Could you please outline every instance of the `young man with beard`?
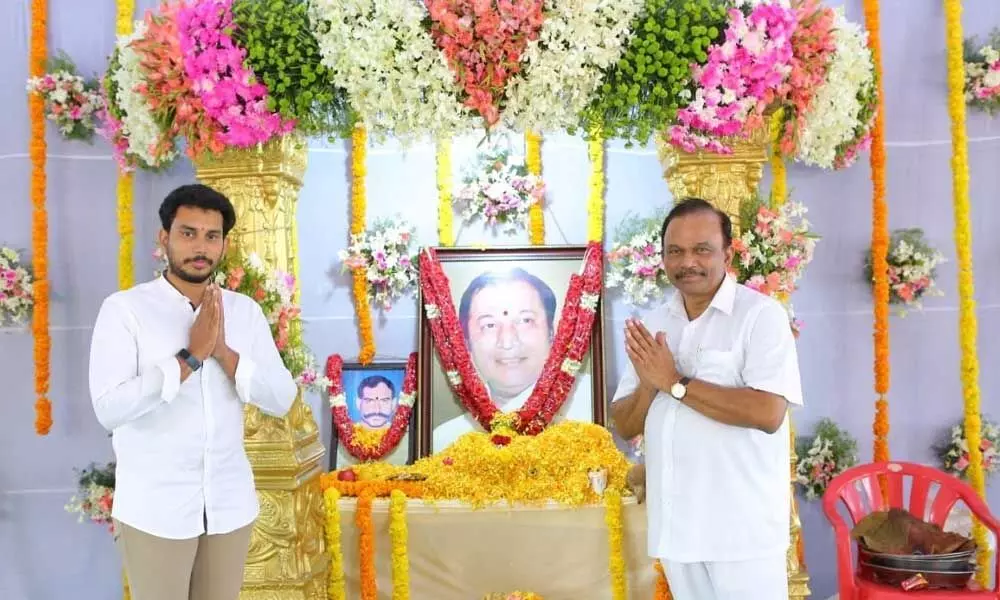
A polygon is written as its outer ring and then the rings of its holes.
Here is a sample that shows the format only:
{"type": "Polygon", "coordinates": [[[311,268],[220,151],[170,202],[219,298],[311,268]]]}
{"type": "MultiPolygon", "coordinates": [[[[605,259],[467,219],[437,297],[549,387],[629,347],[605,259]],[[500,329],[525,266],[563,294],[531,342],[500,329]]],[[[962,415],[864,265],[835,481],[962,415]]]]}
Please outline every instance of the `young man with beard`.
{"type": "Polygon", "coordinates": [[[212,278],[227,248],[227,236],[235,224],[235,209],[224,195],[204,185],[186,185],[172,191],[161,204],[159,241],[168,258],[167,272],[154,280],[113,294],[103,302],[94,328],[90,358],[90,390],[97,419],[112,435],[117,464],[113,515],[116,538],[135,600],[236,600],[239,596],[252,528],[259,510],[252,472],[243,445],[243,405],[251,403],[270,415],[284,416],[298,393],[292,376],[283,365],[260,307],[249,297],[219,288],[212,278]]]}
{"type": "Polygon", "coordinates": [[[649,555],[662,561],[676,600],[787,600],[786,553],[788,548],[790,507],[788,406],[803,404],[796,349],[786,310],[776,301],[735,282],[726,272],[733,259],[732,226],[729,217],[702,199],[687,199],[676,205],[665,219],[661,232],[664,269],[677,292],[644,323],[632,318],[624,330],[630,363],[617,389],[610,412],[617,431],[625,440],[644,433],[649,555]]]}

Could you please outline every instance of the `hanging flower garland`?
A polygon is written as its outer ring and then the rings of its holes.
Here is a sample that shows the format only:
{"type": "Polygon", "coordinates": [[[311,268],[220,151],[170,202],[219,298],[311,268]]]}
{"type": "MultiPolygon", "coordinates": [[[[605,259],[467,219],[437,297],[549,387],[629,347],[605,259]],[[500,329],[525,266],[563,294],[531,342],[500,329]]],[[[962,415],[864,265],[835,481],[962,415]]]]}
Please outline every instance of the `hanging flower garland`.
{"type": "Polygon", "coordinates": [[[812,500],[822,497],[831,480],[845,470],[857,464],[857,443],[849,434],[839,428],[832,420],[824,418],[816,426],[814,436],[804,437],[796,441],[796,453],[798,457],[794,482],[801,487],[807,499],[812,500]]]}
{"type": "Polygon", "coordinates": [[[565,401],[588,350],[602,282],[603,253],[599,244],[590,243],[587,251],[582,275],[575,274],[571,276],[559,322],[548,358],[531,395],[523,407],[514,413],[501,413],[490,397],[488,390],[476,371],[463,338],[446,276],[431,249],[420,254],[420,277],[426,311],[436,349],[453,391],[462,404],[485,430],[509,437],[497,430],[508,429],[513,432],[535,434],[545,428],[565,401]]]}
{"type": "MultiPolygon", "coordinates": [[[[890,303],[901,307],[899,312],[904,316],[909,309],[921,310],[921,298],[927,296],[939,296],[944,294],[936,285],[936,266],[947,261],[941,253],[928,244],[921,229],[912,228],[892,231],[887,259],[890,290],[890,303]]],[[[872,253],[868,253],[865,264],[865,275],[868,282],[873,282],[872,253]]]]}
{"type": "Polygon", "coordinates": [[[64,51],[49,60],[46,73],[39,77],[31,77],[27,83],[27,91],[42,98],[44,102],[46,119],[53,122],[61,136],[68,140],[91,141],[97,128],[95,119],[100,113],[103,106],[103,99],[100,93],[100,83],[96,80],[88,80],[79,75],[72,59],[64,51]]]}
{"type": "Polygon", "coordinates": [[[540,134],[532,131],[525,132],[526,164],[528,173],[539,182],[538,200],[530,204],[529,213],[529,228],[530,244],[535,245],[544,245],[545,237],[544,210],[542,203],[544,199],[543,192],[545,187],[541,183],[542,168],[541,157],[541,147],[542,139],[540,134]]]}
{"type": "MultiPolygon", "coordinates": [[[[873,458],[875,462],[889,461],[888,435],[889,429],[887,394],[889,389],[889,305],[890,291],[887,260],[889,244],[888,209],[886,198],[885,146],[884,135],[884,106],[879,102],[876,106],[870,159],[873,188],[872,211],[872,240],[871,249],[874,277],[874,362],[876,402],[875,407],[873,458]]],[[[878,0],[863,0],[866,27],[869,33],[869,45],[872,55],[877,98],[882,98],[882,55],[880,33],[880,12],[878,0]]]]}
{"type": "Polygon", "coordinates": [[[436,149],[436,180],[438,192],[438,244],[446,247],[455,245],[455,238],[453,220],[452,189],[452,164],[451,160],[452,142],[450,138],[440,137],[437,142],[436,149]]]}
{"type": "Polygon", "coordinates": [[[784,110],[779,108],[771,117],[770,128],[770,145],[769,164],[771,168],[772,180],[770,203],[772,209],[780,208],[786,201],[788,196],[787,187],[787,173],[781,148],[782,132],[782,125],[784,121],[784,110]]]}
{"type": "Polygon", "coordinates": [[[372,514],[372,504],[374,496],[367,492],[363,492],[358,497],[355,518],[355,523],[359,536],[359,548],[361,600],[377,600],[378,593],[376,575],[374,541],[375,535],[372,514]]]}
{"type": "MultiPolygon", "coordinates": [[[[52,425],[51,403],[48,397],[50,378],[49,287],[47,258],[48,254],[48,217],[46,207],[46,153],[44,100],[36,95],[31,95],[28,100],[29,106],[30,132],[29,153],[32,167],[30,193],[33,208],[32,217],[32,271],[35,279],[33,291],[35,305],[32,314],[32,329],[34,341],[35,385],[35,430],[38,435],[48,435],[52,425]]],[[[31,0],[31,13],[29,72],[30,77],[43,77],[48,53],[46,42],[48,33],[48,0],[31,0]]]]}
{"type": "Polygon", "coordinates": [[[672,595],[670,591],[669,584],[661,561],[658,558],[654,563],[654,568],[656,573],[656,577],[654,593],[654,600],[672,600],[672,595]]]}
{"type": "Polygon", "coordinates": [[[611,580],[613,600],[628,600],[626,569],[626,564],[623,552],[623,543],[624,531],[622,498],[620,492],[613,488],[608,488],[604,493],[605,520],[608,533],[609,557],[609,567],[611,580]]]}
{"type": "Polygon", "coordinates": [[[361,271],[366,279],[368,301],[373,302],[384,311],[391,310],[392,303],[414,287],[417,280],[416,269],[410,249],[415,229],[404,224],[402,218],[395,219],[379,219],[368,229],[358,234],[352,234],[349,248],[339,251],[339,257],[345,270],[361,271]]]}
{"type": "Polygon", "coordinates": [[[587,141],[589,163],[591,168],[588,185],[588,199],[587,203],[588,225],[588,242],[603,242],[604,236],[605,199],[605,141],[601,133],[600,127],[594,127],[587,141]]]}
{"type": "Polygon", "coordinates": [[[984,111],[993,116],[1000,108],[1000,29],[995,29],[985,43],[981,44],[974,38],[965,41],[965,97],[967,104],[984,111]]]}
{"type": "MultiPolygon", "coordinates": [[[[971,464],[968,439],[965,433],[965,427],[964,422],[951,427],[946,442],[934,448],[943,470],[957,477],[969,480],[971,464]]],[[[996,472],[1000,466],[1000,427],[990,422],[982,422],[981,433],[980,451],[982,458],[982,470],[985,475],[990,475],[996,472]]]]}
{"type": "Polygon", "coordinates": [[[33,278],[30,268],[23,264],[20,254],[12,248],[1,246],[0,251],[0,326],[7,325],[21,325],[27,322],[31,317],[34,303],[33,278]]]}
{"type": "Polygon", "coordinates": [[[339,506],[340,493],[334,488],[325,488],[324,493],[324,499],[326,522],[325,533],[327,549],[330,555],[327,592],[330,600],[346,600],[346,593],[341,536],[341,520],[339,506]]]}
{"type": "MultiPolygon", "coordinates": [[[[964,427],[969,449],[968,481],[979,497],[985,500],[985,479],[981,446],[982,429],[977,344],[978,328],[975,305],[972,234],[970,209],[968,150],[962,45],[961,0],[944,0],[949,93],[948,102],[951,121],[953,194],[956,254],[958,271],[959,329],[961,353],[961,374],[965,416],[964,427]]],[[[989,580],[990,555],[986,528],[977,519],[973,525],[973,536],[979,549],[977,581],[985,588],[989,580]]]]}
{"type": "MultiPolygon", "coordinates": [[[[500,227],[506,233],[513,233],[528,225],[532,244],[544,243],[544,222],[541,215],[541,204],[546,189],[541,179],[531,172],[531,163],[525,164],[526,160],[516,156],[500,142],[496,142],[478,156],[469,166],[463,180],[463,186],[454,196],[454,203],[463,208],[462,217],[466,223],[482,218],[488,227],[495,228],[500,227]]],[[[540,169],[540,158],[536,151],[534,159],[535,167],[540,169]]]]}
{"type": "Polygon", "coordinates": [[[326,376],[330,383],[328,390],[338,442],[342,444],[354,458],[365,461],[380,460],[396,448],[408,428],[416,398],[416,383],[417,353],[412,353],[408,358],[398,407],[388,428],[376,430],[353,422],[347,405],[342,376],[343,360],[340,355],[334,354],[329,357],[326,364],[326,376]]]}
{"type": "Polygon", "coordinates": [[[611,248],[607,254],[608,268],[605,285],[609,289],[620,289],[627,304],[638,306],[644,306],[663,298],[665,289],[670,285],[662,260],[662,241],[658,238],[667,210],[661,209],[651,216],[643,218],[629,213],[616,228],[611,248]]]}
{"type": "MultiPolygon", "coordinates": [[[[363,234],[365,229],[367,201],[366,190],[367,164],[367,129],[359,124],[353,131],[351,141],[351,223],[350,232],[352,239],[363,234]]],[[[369,364],[375,357],[375,345],[369,296],[367,275],[365,269],[359,267],[353,269],[352,276],[354,301],[360,339],[359,361],[363,364],[369,364]]]]}
{"type": "Polygon", "coordinates": [[[407,522],[406,517],[407,499],[406,494],[399,490],[394,490],[390,495],[389,518],[389,534],[391,545],[391,558],[392,580],[393,587],[392,600],[408,600],[410,596],[407,522]]]}
{"type": "MultiPolygon", "coordinates": [[[[119,289],[128,289],[134,285],[134,216],[133,212],[134,194],[134,181],[132,172],[120,169],[117,174],[116,191],[117,218],[119,238],[118,272],[119,282],[119,289]]],[[[117,0],[116,5],[116,35],[119,39],[129,36],[133,33],[133,18],[135,11],[135,0],[117,0]]],[[[106,95],[106,89],[102,86],[102,92],[106,95]]],[[[132,56],[136,56],[134,51],[129,50],[132,56]]],[[[108,110],[104,108],[104,115],[108,114],[108,110]]],[[[144,114],[149,115],[148,108],[144,114]]]]}

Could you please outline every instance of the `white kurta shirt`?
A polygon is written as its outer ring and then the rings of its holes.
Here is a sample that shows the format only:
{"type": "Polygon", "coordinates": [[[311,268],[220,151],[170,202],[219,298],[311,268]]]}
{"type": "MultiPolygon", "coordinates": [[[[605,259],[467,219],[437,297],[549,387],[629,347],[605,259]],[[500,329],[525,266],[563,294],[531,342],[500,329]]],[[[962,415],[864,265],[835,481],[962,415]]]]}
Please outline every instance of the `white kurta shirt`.
{"type": "MultiPolygon", "coordinates": [[[[789,479],[790,443],[787,417],[776,434],[768,434],[758,430],[727,425],[708,418],[662,391],[657,394],[649,410],[644,428],[649,556],[677,562],[703,562],[748,560],[784,552],[789,545],[790,483],[789,479]]],[[[679,291],[644,324],[652,334],[663,330],[681,375],[726,387],[747,387],[780,395],[792,405],[803,404],[796,349],[786,310],[777,301],[726,278],[707,310],[695,320],[688,320],[679,291]]],[[[630,361],[615,394],[615,401],[634,392],[638,385],[636,372],[630,361]]]]}
{"type": "Polygon", "coordinates": [[[296,383],[281,361],[267,322],[259,306],[247,296],[223,289],[226,343],[240,355],[234,385],[217,361],[210,358],[181,384],[177,352],[188,345],[190,329],[198,313],[188,300],[162,276],[154,280],[114,294],[104,300],[94,328],[90,360],[90,393],[97,418],[112,434],[117,463],[116,485],[112,516],[125,524],[155,536],[170,539],[188,539],[207,533],[218,534],[230,532],[253,522],[259,509],[252,472],[243,446],[243,403],[254,404],[270,415],[285,415],[297,395],[296,383]]]}

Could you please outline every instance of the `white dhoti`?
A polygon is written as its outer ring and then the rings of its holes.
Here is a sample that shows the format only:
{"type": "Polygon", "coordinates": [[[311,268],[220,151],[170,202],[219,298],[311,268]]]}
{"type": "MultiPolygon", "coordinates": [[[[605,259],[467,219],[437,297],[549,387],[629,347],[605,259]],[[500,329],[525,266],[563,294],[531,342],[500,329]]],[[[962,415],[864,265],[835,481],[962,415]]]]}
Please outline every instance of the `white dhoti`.
{"type": "Polygon", "coordinates": [[[687,563],[662,561],[673,598],[677,600],[788,600],[788,585],[786,567],[786,557],[783,553],[772,557],[741,561],[730,561],[687,563]]]}

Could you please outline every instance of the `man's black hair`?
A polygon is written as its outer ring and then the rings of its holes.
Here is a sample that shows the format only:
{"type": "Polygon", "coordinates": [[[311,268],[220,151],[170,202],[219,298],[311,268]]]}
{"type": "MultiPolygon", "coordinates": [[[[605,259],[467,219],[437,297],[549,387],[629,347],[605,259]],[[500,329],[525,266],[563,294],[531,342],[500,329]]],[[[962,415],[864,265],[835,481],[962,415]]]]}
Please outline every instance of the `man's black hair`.
{"type": "Polygon", "coordinates": [[[472,280],[462,295],[459,306],[459,320],[466,340],[469,340],[469,319],[472,301],[476,294],[484,288],[501,283],[520,281],[527,283],[533,287],[539,295],[546,313],[547,326],[551,338],[553,334],[555,318],[556,300],[554,293],[550,286],[538,277],[520,268],[514,268],[507,272],[488,272],[482,273],[472,280]]]}
{"type": "Polygon", "coordinates": [[[695,197],[686,197],[674,205],[664,220],[660,232],[661,244],[665,252],[665,236],[669,223],[676,218],[682,217],[698,213],[713,213],[719,218],[721,231],[723,239],[723,248],[729,248],[732,243],[732,222],[729,216],[704,199],[695,197]]]}
{"type": "Polygon", "coordinates": [[[374,388],[381,384],[385,384],[390,390],[392,396],[395,397],[396,393],[395,384],[387,378],[381,375],[372,375],[366,377],[360,381],[357,390],[357,397],[359,402],[362,397],[364,389],[374,388]]]}
{"type": "Polygon", "coordinates": [[[169,232],[178,210],[182,206],[194,207],[205,210],[221,212],[223,219],[223,237],[227,236],[235,225],[236,221],[235,209],[230,201],[225,195],[210,187],[202,184],[187,184],[179,187],[170,192],[163,201],[159,209],[159,215],[162,228],[169,232]]]}

